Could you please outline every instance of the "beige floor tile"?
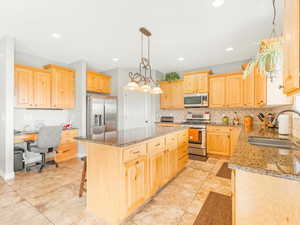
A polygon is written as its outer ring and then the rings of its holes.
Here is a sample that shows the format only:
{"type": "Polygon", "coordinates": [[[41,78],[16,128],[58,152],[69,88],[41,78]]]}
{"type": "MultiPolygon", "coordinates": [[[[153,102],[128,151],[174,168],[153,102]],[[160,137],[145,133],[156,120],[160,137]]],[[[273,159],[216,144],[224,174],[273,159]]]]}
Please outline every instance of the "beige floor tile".
{"type": "Polygon", "coordinates": [[[173,207],[169,206],[162,206],[153,204],[150,202],[144,209],[144,210],[135,215],[132,219],[133,223],[137,225],[172,225],[177,224],[180,219],[184,213],[184,211],[178,208],[173,207]]]}
{"type": "Polygon", "coordinates": [[[197,199],[196,197],[186,209],[186,212],[193,214],[198,214],[200,211],[205,201],[197,199]]]}
{"type": "Polygon", "coordinates": [[[40,215],[38,211],[27,202],[26,201],[22,201],[15,204],[11,204],[5,207],[2,207],[0,211],[0,216],[1,220],[0,221],[0,225],[22,225],[27,222],[31,219],[36,217],[40,215]]]}
{"type": "Polygon", "coordinates": [[[193,224],[197,217],[197,214],[185,213],[182,217],[179,223],[177,224],[180,225],[193,225],[193,224]]]}

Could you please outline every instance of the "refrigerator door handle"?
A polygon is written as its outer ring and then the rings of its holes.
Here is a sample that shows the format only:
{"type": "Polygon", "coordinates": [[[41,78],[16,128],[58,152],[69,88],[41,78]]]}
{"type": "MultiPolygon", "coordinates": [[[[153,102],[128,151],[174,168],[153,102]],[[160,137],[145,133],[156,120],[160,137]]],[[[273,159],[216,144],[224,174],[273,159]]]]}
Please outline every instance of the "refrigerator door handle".
{"type": "Polygon", "coordinates": [[[102,116],[103,115],[99,114],[99,126],[103,125],[102,124],[102,116]]]}
{"type": "Polygon", "coordinates": [[[105,125],[105,122],[106,118],[105,117],[106,113],[105,108],[105,103],[104,105],[104,112],[103,125],[105,125]]]}

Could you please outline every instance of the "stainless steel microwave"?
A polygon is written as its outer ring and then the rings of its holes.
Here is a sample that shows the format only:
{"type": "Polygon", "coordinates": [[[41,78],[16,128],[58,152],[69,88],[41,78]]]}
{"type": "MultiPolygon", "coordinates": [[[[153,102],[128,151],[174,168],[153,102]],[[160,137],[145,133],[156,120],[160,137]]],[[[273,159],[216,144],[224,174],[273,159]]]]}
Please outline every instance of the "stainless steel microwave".
{"type": "Polygon", "coordinates": [[[184,95],[184,107],[187,108],[193,108],[208,107],[208,94],[206,93],[202,93],[204,94],[188,94],[184,95]]]}

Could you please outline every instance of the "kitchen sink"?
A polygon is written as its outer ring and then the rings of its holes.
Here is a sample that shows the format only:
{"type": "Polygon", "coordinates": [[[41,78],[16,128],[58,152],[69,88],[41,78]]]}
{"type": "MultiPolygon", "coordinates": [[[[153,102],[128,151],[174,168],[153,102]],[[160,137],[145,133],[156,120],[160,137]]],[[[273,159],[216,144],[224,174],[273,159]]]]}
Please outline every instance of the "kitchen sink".
{"type": "Polygon", "coordinates": [[[277,148],[290,149],[296,149],[297,147],[292,141],[285,139],[281,139],[262,137],[251,136],[249,137],[248,138],[248,143],[250,143],[252,145],[262,146],[269,147],[277,148]]]}

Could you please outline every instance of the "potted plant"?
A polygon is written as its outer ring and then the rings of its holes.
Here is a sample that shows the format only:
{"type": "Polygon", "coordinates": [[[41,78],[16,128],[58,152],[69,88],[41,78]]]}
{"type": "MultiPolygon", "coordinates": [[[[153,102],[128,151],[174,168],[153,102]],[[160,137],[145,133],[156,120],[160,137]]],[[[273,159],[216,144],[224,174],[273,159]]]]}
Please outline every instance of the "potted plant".
{"type": "Polygon", "coordinates": [[[166,81],[174,81],[180,79],[180,77],[178,73],[176,72],[168,72],[170,73],[166,73],[165,78],[166,81]]]}
{"type": "Polygon", "coordinates": [[[245,78],[250,75],[256,65],[257,65],[260,72],[262,74],[269,76],[271,80],[272,81],[274,77],[275,77],[277,72],[281,70],[282,60],[282,56],[283,52],[282,47],[282,42],[283,42],[281,37],[277,38],[274,38],[266,40],[260,41],[260,48],[257,54],[254,58],[248,65],[244,71],[244,75],[243,77],[245,78]]]}

